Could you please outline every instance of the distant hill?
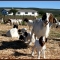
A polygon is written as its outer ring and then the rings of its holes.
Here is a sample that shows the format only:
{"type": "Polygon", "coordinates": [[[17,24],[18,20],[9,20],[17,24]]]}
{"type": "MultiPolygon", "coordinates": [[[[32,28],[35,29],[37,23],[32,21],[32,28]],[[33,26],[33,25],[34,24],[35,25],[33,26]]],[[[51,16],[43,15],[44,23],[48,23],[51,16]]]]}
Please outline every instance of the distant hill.
{"type": "MultiPolygon", "coordinates": [[[[54,14],[55,15],[60,15],[60,9],[53,9],[41,8],[36,8],[32,7],[34,8],[31,7],[27,8],[23,8],[15,7],[15,9],[32,9],[38,11],[50,12],[54,14]]],[[[1,10],[4,9],[11,9],[13,7],[4,7],[0,8],[0,12],[1,14],[1,10]]]]}
{"type": "Polygon", "coordinates": [[[43,8],[25,8],[28,9],[33,9],[39,11],[49,12],[54,14],[55,15],[60,15],[60,9],[49,9],[45,8],[47,9],[43,8]]]}

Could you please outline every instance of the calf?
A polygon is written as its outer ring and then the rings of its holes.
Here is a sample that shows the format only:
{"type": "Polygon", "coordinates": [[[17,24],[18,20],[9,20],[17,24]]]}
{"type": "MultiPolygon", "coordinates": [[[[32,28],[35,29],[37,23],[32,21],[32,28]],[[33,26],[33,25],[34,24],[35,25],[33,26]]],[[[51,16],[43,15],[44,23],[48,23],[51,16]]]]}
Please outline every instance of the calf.
{"type": "MultiPolygon", "coordinates": [[[[27,31],[23,32],[22,36],[21,34],[19,38],[21,40],[24,40],[26,44],[27,42],[28,44],[28,40],[31,40],[31,32],[28,33],[27,31]]],[[[33,33],[32,38],[34,43],[35,42],[35,38],[33,33]]]]}
{"type": "Polygon", "coordinates": [[[34,26],[33,25],[33,21],[32,20],[28,20],[26,17],[24,20],[27,24],[29,27],[29,31],[30,29],[30,27],[34,26]]]}
{"type": "Polygon", "coordinates": [[[18,37],[19,39],[18,29],[18,25],[14,25],[13,28],[8,31],[7,30],[6,36],[14,38],[12,37],[18,37]]]}
{"type": "Polygon", "coordinates": [[[44,59],[45,57],[45,51],[46,47],[45,42],[47,42],[47,38],[46,40],[45,36],[42,36],[38,39],[36,39],[34,46],[32,50],[32,56],[34,56],[34,50],[36,47],[38,55],[38,59],[40,59],[40,54],[42,51],[44,59]]]}

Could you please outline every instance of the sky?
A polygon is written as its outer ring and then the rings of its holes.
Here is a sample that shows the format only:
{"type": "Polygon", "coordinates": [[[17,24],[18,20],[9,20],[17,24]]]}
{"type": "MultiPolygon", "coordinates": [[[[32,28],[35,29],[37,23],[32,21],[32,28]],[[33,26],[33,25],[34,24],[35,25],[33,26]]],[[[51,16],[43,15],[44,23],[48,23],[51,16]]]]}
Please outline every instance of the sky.
{"type": "Polygon", "coordinates": [[[25,8],[30,7],[43,8],[51,8],[56,9],[60,9],[60,1],[0,1],[0,7],[21,7],[25,8]]]}

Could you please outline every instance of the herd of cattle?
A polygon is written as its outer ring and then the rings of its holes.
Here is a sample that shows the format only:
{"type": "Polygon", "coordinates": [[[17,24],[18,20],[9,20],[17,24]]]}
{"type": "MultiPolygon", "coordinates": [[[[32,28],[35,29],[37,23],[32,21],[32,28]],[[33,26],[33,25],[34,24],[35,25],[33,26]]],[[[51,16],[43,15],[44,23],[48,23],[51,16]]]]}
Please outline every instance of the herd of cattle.
{"type": "Polygon", "coordinates": [[[46,13],[41,17],[43,18],[37,18],[34,20],[28,20],[26,17],[24,20],[20,19],[15,20],[17,19],[10,19],[9,18],[8,23],[10,23],[10,25],[13,25],[13,28],[8,31],[7,30],[6,36],[10,37],[14,38],[12,37],[16,37],[20,40],[22,40],[26,43],[29,43],[29,45],[33,45],[31,44],[35,43],[32,49],[32,51],[31,55],[34,56],[34,49],[37,48],[38,57],[36,58],[40,59],[40,53],[42,52],[44,58],[47,58],[45,56],[46,44],[45,44],[47,41],[47,39],[49,35],[50,30],[52,25],[55,24],[57,29],[58,26],[60,26],[60,22],[56,19],[52,13],[46,13]],[[22,26],[22,22],[26,22],[29,27],[30,32],[27,31],[27,28],[18,29],[18,25],[21,24],[22,26]],[[30,29],[31,28],[33,29],[30,29]]]}

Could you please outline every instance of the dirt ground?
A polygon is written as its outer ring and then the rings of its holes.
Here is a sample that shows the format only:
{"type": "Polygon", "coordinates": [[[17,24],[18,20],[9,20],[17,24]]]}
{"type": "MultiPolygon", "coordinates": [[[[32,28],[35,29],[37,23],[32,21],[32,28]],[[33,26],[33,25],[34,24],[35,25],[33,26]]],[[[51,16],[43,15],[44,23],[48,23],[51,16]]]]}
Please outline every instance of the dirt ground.
{"type": "MultiPolygon", "coordinates": [[[[26,44],[22,41],[21,41],[17,38],[13,38],[4,36],[4,35],[8,30],[12,28],[13,27],[6,24],[5,25],[1,24],[0,25],[0,59],[37,59],[37,54],[35,50],[35,54],[34,57],[31,56],[32,46],[30,46],[27,44],[26,44]]],[[[46,59],[60,59],[60,40],[56,40],[48,39],[47,43],[46,44],[46,59]]],[[[28,26],[23,26],[19,25],[20,30],[22,27],[23,29],[23,27],[28,29],[28,26]]],[[[40,58],[43,59],[43,57],[40,58]]],[[[57,31],[59,30],[58,28],[57,31]]]]}

